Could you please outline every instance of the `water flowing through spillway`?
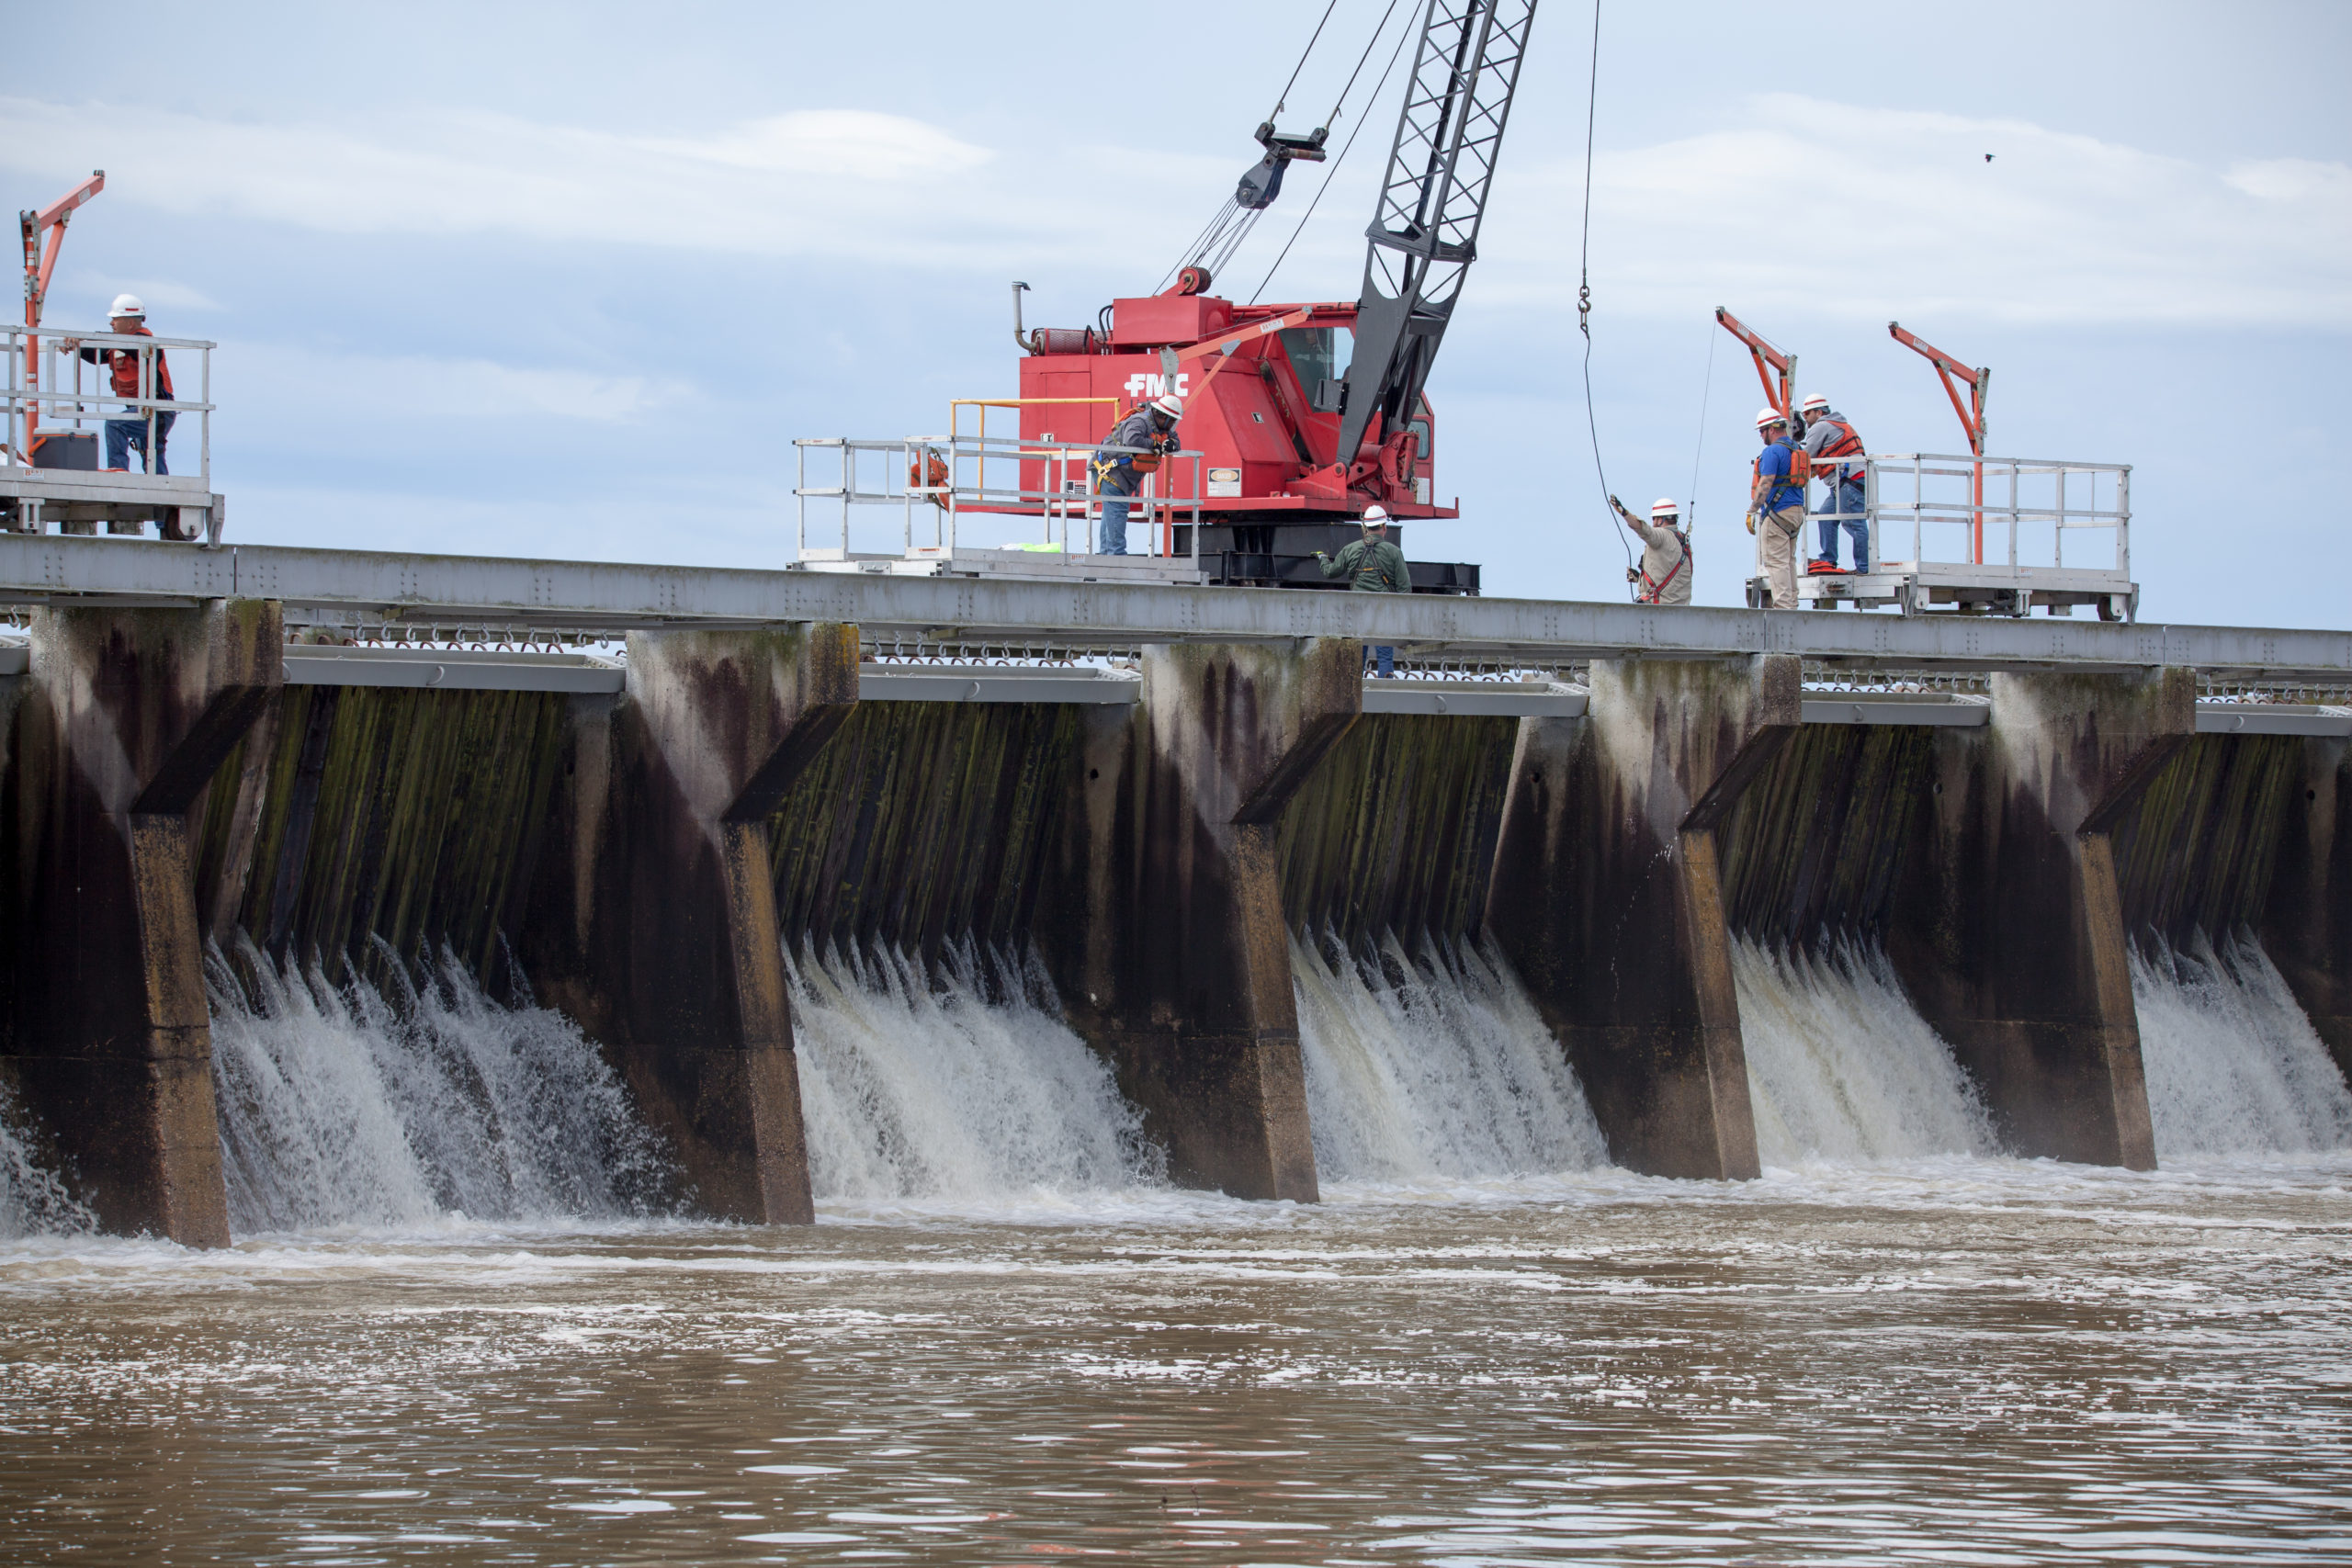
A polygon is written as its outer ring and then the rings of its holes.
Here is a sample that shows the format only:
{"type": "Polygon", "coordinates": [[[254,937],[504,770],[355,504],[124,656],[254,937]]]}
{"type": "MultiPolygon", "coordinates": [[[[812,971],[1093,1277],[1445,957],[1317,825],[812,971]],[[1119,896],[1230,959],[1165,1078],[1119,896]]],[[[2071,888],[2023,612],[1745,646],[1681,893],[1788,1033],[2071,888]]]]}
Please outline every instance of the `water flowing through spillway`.
{"type": "Polygon", "coordinates": [[[84,1233],[95,1228],[95,1216],[71,1195],[65,1185],[42,1159],[34,1122],[5,1080],[0,1080],[0,1239],[14,1239],[35,1235],[84,1233]]]}
{"type": "Polygon", "coordinates": [[[1155,1184],[1162,1179],[1161,1162],[1104,1065],[1067,1026],[1050,983],[1035,960],[987,960],[967,948],[950,954],[937,976],[894,951],[786,956],[812,1185],[819,1200],[987,1200],[1155,1184]]]}
{"type": "Polygon", "coordinates": [[[1378,965],[1346,954],[1334,957],[1294,939],[1292,961],[1317,1165],[1323,1180],[1410,1181],[1581,1170],[1606,1163],[1606,1147],[1578,1083],[1521,983],[1500,956],[1469,945],[1443,954],[1431,947],[1411,959],[1393,939],[1385,943],[1378,965]]]}
{"type": "Polygon", "coordinates": [[[241,976],[217,954],[209,966],[215,1076],[232,1226],[237,1233],[325,1225],[406,1226],[459,1215],[479,1219],[599,1217],[643,1212],[663,1201],[669,1172],[655,1142],[636,1119],[620,1081],[571,1022],[544,1008],[496,1004],[458,964],[446,963],[419,987],[389,997],[359,978],[337,988],[291,964],[279,966],[245,944],[241,976]]]}
{"type": "Polygon", "coordinates": [[[1917,1013],[1883,954],[1849,949],[1825,958],[1777,953],[1743,939],[1733,945],[1734,967],[1760,1159],[1768,1166],[1790,1167],[1809,1158],[1835,1161],[1878,1160],[1947,1154],[1993,1154],[1998,1147],[1984,1107],[1945,1043],[1917,1013]]]}
{"type": "Polygon", "coordinates": [[[2132,956],[2133,990],[2158,1159],[2208,1154],[2297,1153],[2352,1148],[2352,1091],[2274,965],[2253,939],[2237,936],[2216,946],[2199,942],[2191,952],[2132,956]]]}

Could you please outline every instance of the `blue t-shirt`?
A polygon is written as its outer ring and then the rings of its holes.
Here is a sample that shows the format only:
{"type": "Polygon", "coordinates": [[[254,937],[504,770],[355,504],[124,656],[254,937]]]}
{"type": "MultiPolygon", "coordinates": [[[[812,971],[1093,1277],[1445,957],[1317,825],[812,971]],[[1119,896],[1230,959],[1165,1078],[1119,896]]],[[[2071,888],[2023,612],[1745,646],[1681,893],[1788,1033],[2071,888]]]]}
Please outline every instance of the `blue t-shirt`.
{"type": "Polygon", "coordinates": [[[1773,477],[1777,480],[1767,494],[1763,509],[1769,512],[1804,504],[1804,488],[1790,481],[1792,448],[1786,440],[1775,440],[1765,446],[1758,459],[1757,469],[1758,477],[1773,477]]]}

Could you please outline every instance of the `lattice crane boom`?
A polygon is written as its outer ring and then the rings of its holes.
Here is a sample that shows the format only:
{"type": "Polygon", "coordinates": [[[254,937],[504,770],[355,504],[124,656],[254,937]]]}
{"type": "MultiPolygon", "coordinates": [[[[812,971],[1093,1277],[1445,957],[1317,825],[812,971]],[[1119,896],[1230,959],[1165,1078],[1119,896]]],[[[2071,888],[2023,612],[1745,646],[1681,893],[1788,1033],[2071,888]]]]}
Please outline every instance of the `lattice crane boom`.
{"type": "Polygon", "coordinates": [[[1351,462],[1376,414],[1390,439],[1410,422],[1470,264],[1476,259],[1477,237],[1536,7],[1536,0],[1429,0],[1386,172],[1368,234],[1368,250],[1337,454],[1343,468],[1351,462]]]}

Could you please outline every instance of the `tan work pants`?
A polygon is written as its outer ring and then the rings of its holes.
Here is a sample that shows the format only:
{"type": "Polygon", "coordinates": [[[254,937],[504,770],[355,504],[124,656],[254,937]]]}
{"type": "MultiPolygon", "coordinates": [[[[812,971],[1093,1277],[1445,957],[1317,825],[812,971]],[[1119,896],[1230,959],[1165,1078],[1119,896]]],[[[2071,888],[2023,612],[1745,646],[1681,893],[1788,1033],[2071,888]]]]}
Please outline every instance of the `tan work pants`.
{"type": "Polygon", "coordinates": [[[1793,610],[1798,607],[1794,564],[1797,539],[1807,519],[1802,506],[1792,506],[1762,515],[1758,527],[1759,565],[1768,582],[1771,608],[1793,610]]]}

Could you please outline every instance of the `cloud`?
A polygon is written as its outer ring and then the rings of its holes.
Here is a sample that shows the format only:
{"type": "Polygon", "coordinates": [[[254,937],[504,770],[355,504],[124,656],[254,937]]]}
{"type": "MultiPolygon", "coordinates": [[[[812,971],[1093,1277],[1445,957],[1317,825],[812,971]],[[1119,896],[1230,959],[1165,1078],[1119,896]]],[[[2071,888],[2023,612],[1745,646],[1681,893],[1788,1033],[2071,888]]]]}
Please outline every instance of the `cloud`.
{"type": "Polygon", "coordinates": [[[110,169],[107,200],[130,200],[178,213],[238,216],[345,234],[514,235],[548,243],[650,245],[778,257],[822,256],[936,265],[944,238],[968,252],[1084,244],[1087,230],[1080,206],[1039,186],[989,176],[993,153],[914,118],[861,111],[802,111],[746,121],[704,138],[645,137],[472,111],[418,111],[311,124],[231,121],[130,105],[68,105],[0,96],[0,164],[59,181],[95,164],[110,169]]]}
{"type": "MultiPolygon", "coordinates": [[[[2024,322],[2352,325],[2352,168],[2334,162],[2278,158],[2215,167],[2017,120],[1857,107],[1781,94],[1749,100],[1731,128],[1601,155],[1595,174],[1593,280],[1600,310],[1673,317],[1725,302],[1748,312],[1929,321],[1960,317],[2024,322]]],[[[914,118],[857,110],[805,110],[747,120],[701,136],[646,136],[470,111],[424,110],[304,124],[230,121],[159,109],[0,97],[0,163],[64,184],[95,163],[113,170],[106,198],[351,234],[504,236],[565,245],[641,246],[962,273],[1054,257],[1072,274],[1153,276],[1236,173],[1228,160],[1152,155],[1153,199],[1109,209],[1091,194],[1129,176],[1132,156],[1108,145],[990,150],[914,118]]],[[[1475,304],[1562,310],[1573,295],[1582,163],[1507,150],[1470,289],[1475,304]]],[[[1306,278],[1354,278],[1376,164],[1347,168],[1283,271],[1280,290],[1329,296],[1306,278]]],[[[1246,296],[1310,193],[1303,179],[1227,280],[1246,296]]]]}
{"type": "Polygon", "coordinates": [[[104,298],[125,291],[138,296],[152,310],[160,308],[167,310],[210,311],[223,309],[217,299],[192,286],[167,280],[85,272],[73,272],[63,280],[64,288],[52,283],[51,298],[69,289],[104,298]]]}
{"type": "Polygon", "coordinates": [[[221,400],[308,410],[329,409],[336,421],[466,420],[560,418],[603,424],[624,423],[694,394],[686,383],[569,370],[509,367],[486,360],[334,354],[281,345],[223,344],[220,367],[234,367],[235,385],[221,400]]]}
{"type": "MultiPolygon", "coordinates": [[[[1675,314],[1712,305],[1874,320],[1970,316],[2019,322],[2188,322],[2352,327],[2352,170],[2339,164],[2282,159],[2221,169],[2018,121],[1860,107],[1781,95],[1755,99],[1751,124],[1602,156],[1595,171],[1594,286],[1601,309],[1675,314]]],[[[1514,170],[1506,157],[1484,251],[1495,265],[1472,287],[1486,298],[1555,301],[1572,292],[1580,166],[1570,159],[1514,170]]]]}

